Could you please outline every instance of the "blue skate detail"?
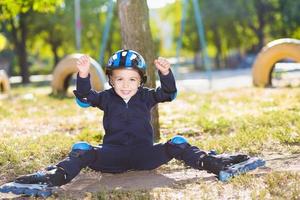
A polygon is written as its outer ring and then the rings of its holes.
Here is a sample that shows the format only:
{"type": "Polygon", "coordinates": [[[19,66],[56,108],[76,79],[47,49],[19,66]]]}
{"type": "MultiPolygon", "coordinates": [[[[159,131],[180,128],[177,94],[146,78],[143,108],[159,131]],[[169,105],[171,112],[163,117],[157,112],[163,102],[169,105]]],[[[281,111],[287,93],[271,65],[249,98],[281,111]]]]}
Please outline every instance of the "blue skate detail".
{"type": "Polygon", "coordinates": [[[180,144],[178,145],[182,144],[187,143],[187,140],[182,136],[176,135],[178,136],[174,136],[171,140],[171,143],[174,144],[180,144]]]}
{"type": "Polygon", "coordinates": [[[8,193],[10,192],[17,195],[23,195],[37,197],[41,197],[45,198],[51,196],[52,194],[52,187],[48,187],[47,185],[37,184],[23,184],[12,182],[8,183],[7,183],[1,186],[0,187],[0,192],[3,193],[8,193]]]}
{"type": "Polygon", "coordinates": [[[243,174],[249,171],[253,170],[257,168],[265,165],[265,160],[255,157],[253,157],[245,161],[231,166],[227,169],[219,172],[219,177],[218,177],[220,181],[225,182],[229,180],[231,178],[238,175],[243,174]]]}
{"type": "Polygon", "coordinates": [[[129,51],[128,50],[126,57],[125,66],[132,66],[132,62],[131,59],[130,59],[133,53],[129,51]]]}
{"type": "Polygon", "coordinates": [[[75,143],[72,147],[72,150],[91,150],[92,148],[92,147],[89,143],[85,142],[81,141],[83,142],[79,142],[75,143]]]}
{"type": "Polygon", "coordinates": [[[177,96],[177,91],[171,95],[171,100],[173,101],[177,96]]]}
{"type": "Polygon", "coordinates": [[[80,107],[85,108],[92,106],[89,104],[89,103],[81,101],[80,99],[76,98],[76,102],[80,107]]]}
{"type": "Polygon", "coordinates": [[[216,150],[210,150],[208,153],[208,155],[217,155],[217,154],[216,150]]]}
{"type": "Polygon", "coordinates": [[[72,151],[69,154],[70,157],[79,157],[83,156],[86,152],[90,151],[93,148],[89,143],[85,142],[81,141],[83,142],[79,142],[75,143],[72,147],[72,151]]]}

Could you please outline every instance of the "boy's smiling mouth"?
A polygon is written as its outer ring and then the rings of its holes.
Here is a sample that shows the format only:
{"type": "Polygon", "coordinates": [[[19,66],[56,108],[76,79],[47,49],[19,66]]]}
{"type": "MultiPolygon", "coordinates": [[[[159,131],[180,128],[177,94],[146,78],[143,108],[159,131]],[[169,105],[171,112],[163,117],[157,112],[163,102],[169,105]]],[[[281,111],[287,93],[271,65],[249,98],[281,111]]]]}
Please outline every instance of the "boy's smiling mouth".
{"type": "Polygon", "coordinates": [[[131,93],[131,90],[121,90],[122,94],[127,95],[131,93]]]}

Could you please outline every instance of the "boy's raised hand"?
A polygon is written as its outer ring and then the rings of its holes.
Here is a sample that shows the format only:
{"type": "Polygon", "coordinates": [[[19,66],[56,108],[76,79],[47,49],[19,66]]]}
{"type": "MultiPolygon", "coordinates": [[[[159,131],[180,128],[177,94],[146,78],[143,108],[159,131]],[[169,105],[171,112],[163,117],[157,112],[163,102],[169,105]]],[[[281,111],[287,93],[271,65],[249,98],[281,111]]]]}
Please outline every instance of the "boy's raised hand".
{"type": "Polygon", "coordinates": [[[76,65],[79,72],[79,76],[82,78],[86,78],[88,76],[90,67],[90,59],[88,55],[84,55],[82,56],[77,60],[76,65]]]}
{"type": "Polygon", "coordinates": [[[164,75],[168,75],[170,70],[170,66],[171,66],[168,60],[162,57],[160,57],[154,61],[154,63],[157,69],[164,75]]]}

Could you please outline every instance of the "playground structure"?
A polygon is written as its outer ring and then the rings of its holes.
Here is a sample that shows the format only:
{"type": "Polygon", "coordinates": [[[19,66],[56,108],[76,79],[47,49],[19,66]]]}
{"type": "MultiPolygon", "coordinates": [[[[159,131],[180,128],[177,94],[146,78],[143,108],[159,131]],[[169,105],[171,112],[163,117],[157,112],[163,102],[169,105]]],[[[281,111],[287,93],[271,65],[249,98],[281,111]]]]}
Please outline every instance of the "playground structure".
{"type": "Polygon", "coordinates": [[[300,40],[288,38],[283,38],[281,39],[275,40],[267,44],[259,53],[252,67],[252,71],[253,83],[256,86],[263,87],[272,86],[272,73],[276,63],[284,59],[290,59],[296,62],[300,62],[300,40]]]}
{"type": "MultiPolygon", "coordinates": [[[[4,61],[1,61],[0,66],[0,95],[1,93],[5,94],[8,94],[10,90],[10,82],[7,74],[5,70],[7,70],[8,65],[6,61],[6,59],[4,63],[1,63],[4,61]]],[[[1,33],[0,36],[0,50],[1,52],[4,48],[6,44],[6,39],[1,33]]]]}
{"type": "MultiPolygon", "coordinates": [[[[53,72],[53,77],[51,85],[52,87],[52,94],[66,94],[69,84],[71,77],[78,71],[76,67],[76,63],[77,59],[81,57],[84,54],[72,54],[67,56],[58,63],[53,72]]],[[[91,66],[90,72],[91,76],[91,82],[92,88],[98,91],[103,90],[106,82],[106,79],[105,74],[100,65],[94,59],[90,58],[91,66]]]]}
{"type": "MultiPolygon", "coordinates": [[[[196,18],[197,31],[199,39],[199,44],[201,47],[201,52],[203,56],[203,62],[205,70],[206,70],[207,78],[209,81],[209,89],[211,89],[212,85],[212,77],[211,66],[207,50],[207,46],[205,34],[204,26],[201,14],[199,2],[197,0],[192,0],[194,11],[195,20],[196,18]]],[[[182,37],[184,33],[186,22],[186,17],[188,0],[183,0],[182,3],[182,14],[180,30],[179,36],[176,42],[176,53],[177,63],[179,62],[180,53],[182,46],[182,37]]],[[[174,71],[174,72],[177,77],[178,73],[178,69],[179,65],[175,64],[174,71]]]]}
{"type": "Polygon", "coordinates": [[[10,89],[10,84],[9,79],[5,71],[6,70],[0,70],[0,93],[7,94],[9,93],[10,89]]]}

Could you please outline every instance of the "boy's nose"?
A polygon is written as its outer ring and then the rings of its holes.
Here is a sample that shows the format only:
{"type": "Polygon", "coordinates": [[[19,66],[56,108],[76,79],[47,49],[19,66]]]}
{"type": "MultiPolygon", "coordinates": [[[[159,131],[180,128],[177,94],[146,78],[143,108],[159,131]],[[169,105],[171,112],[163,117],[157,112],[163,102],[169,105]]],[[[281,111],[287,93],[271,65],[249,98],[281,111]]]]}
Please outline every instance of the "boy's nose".
{"type": "Polygon", "coordinates": [[[126,81],[123,83],[123,87],[127,88],[128,86],[129,88],[129,83],[126,81]]]}

